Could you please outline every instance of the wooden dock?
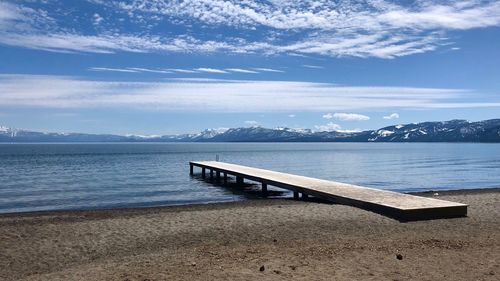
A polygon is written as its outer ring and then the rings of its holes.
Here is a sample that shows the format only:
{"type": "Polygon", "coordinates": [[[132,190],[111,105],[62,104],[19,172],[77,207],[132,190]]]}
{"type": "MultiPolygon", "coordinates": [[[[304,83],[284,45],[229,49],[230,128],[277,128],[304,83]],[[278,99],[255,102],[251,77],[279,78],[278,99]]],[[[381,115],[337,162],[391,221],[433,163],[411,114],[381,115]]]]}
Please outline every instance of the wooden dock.
{"type": "Polygon", "coordinates": [[[239,165],[214,161],[190,161],[190,174],[193,175],[195,166],[201,168],[201,174],[204,179],[208,169],[211,179],[224,184],[228,184],[228,175],[234,175],[237,183],[242,184],[245,179],[261,183],[263,193],[267,195],[267,186],[270,185],[293,191],[295,199],[299,199],[299,192],[304,199],[309,195],[330,201],[373,211],[403,221],[425,220],[430,219],[463,217],[467,215],[467,205],[448,201],[383,190],[324,180],[239,165]]]}

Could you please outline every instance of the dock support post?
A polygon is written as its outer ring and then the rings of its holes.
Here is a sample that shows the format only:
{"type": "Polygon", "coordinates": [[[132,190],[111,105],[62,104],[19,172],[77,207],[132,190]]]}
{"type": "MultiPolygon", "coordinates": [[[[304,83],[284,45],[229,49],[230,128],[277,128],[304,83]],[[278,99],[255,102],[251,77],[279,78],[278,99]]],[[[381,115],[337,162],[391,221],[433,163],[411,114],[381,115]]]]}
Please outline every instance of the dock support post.
{"type": "Polygon", "coordinates": [[[236,179],[237,184],[239,185],[243,185],[244,183],[243,177],[237,176],[236,179]]]}
{"type": "Polygon", "coordinates": [[[203,166],[202,168],[202,178],[205,179],[206,175],[206,170],[203,166]]]}
{"type": "Polygon", "coordinates": [[[213,180],[214,176],[213,169],[210,169],[210,180],[213,180]]]}
{"type": "Polygon", "coordinates": [[[309,194],[302,193],[302,198],[303,200],[307,200],[309,196],[307,195],[309,194]]]}
{"type": "Polygon", "coordinates": [[[224,185],[227,185],[228,179],[227,173],[224,173],[223,177],[223,181],[224,185]]]}
{"type": "Polygon", "coordinates": [[[294,200],[298,200],[299,198],[299,192],[297,191],[293,191],[293,196],[294,200]]]}
{"type": "Polygon", "coordinates": [[[190,174],[192,177],[193,173],[193,166],[194,165],[190,164],[190,174]]]}
{"type": "Polygon", "coordinates": [[[216,171],[216,182],[219,183],[220,183],[221,172],[220,171],[216,171]]]}
{"type": "Polygon", "coordinates": [[[262,195],[265,197],[269,196],[268,195],[267,183],[262,182],[262,195]]]}

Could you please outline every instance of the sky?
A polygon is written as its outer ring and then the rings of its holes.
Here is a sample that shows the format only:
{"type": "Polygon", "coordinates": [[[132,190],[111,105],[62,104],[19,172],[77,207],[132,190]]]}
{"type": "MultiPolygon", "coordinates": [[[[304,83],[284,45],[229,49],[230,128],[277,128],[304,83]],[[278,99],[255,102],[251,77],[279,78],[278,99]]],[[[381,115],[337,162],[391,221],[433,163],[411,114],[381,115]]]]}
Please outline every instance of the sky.
{"type": "Polygon", "coordinates": [[[177,1],[155,0],[39,0],[0,0],[0,125],[17,128],[50,132],[71,132],[156,135],[197,132],[209,128],[245,127],[249,126],[307,128],[319,131],[356,131],[414,122],[462,119],[473,121],[500,118],[500,1],[463,0],[405,1],[362,0],[340,1],[251,1],[193,0],[177,1]]]}

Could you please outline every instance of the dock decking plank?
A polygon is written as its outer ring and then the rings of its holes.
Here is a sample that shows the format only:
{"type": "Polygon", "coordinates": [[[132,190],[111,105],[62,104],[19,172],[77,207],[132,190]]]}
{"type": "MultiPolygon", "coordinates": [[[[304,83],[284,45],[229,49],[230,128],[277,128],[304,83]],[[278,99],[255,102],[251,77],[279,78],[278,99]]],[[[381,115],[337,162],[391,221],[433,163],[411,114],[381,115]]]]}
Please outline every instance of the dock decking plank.
{"type": "Polygon", "coordinates": [[[284,173],[257,168],[215,161],[191,161],[190,165],[212,170],[283,188],[322,198],[327,200],[355,206],[370,210],[402,220],[419,220],[441,218],[463,217],[467,215],[467,205],[443,200],[418,196],[343,183],[284,173]]]}

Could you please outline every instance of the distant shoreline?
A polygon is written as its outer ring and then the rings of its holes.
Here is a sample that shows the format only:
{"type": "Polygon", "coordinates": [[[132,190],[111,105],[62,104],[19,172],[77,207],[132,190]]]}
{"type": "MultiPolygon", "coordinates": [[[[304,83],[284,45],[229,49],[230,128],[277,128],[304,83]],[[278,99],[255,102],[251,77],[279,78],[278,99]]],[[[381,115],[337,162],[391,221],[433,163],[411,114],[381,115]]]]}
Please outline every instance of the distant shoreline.
{"type": "Polygon", "coordinates": [[[463,141],[411,141],[407,142],[381,141],[374,142],[364,141],[217,141],[201,142],[179,141],[167,141],[163,142],[159,141],[88,141],[80,142],[76,141],[54,142],[49,141],[45,142],[40,141],[36,142],[24,142],[20,141],[12,142],[8,142],[0,141],[0,145],[3,144],[218,144],[222,143],[233,144],[243,144],[247,143],[249,144],[292,143],[300,144],[329,143],[342,143],[347,144],[347,143],[370,144],[385,144],[389,143],[394,144],[408,144],[417,143],[436,144],[442,143],[447,144],[499,144],[500,142],[485,142],[463,141]]]}
{"type": "Polygon", "coordinates": [[[21,130],[0,126],[0,142],[202,142],[328,142],[476,142],[495,143],[500,142],[500,119],[492,119],[474,122],[463,120],[453,120],[441,122],[427,122],[393,125],[374,130],[350,131],[335,130],[327,131],[315,131],[308,129],[280,127],[272,129],[258,126],[220,129],[206,129],[198,133],[190,134],[162,135],[124,135],[102,134],[68,133],[51,133],[21,130]]]}

